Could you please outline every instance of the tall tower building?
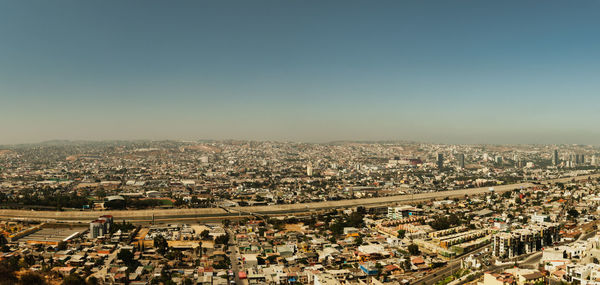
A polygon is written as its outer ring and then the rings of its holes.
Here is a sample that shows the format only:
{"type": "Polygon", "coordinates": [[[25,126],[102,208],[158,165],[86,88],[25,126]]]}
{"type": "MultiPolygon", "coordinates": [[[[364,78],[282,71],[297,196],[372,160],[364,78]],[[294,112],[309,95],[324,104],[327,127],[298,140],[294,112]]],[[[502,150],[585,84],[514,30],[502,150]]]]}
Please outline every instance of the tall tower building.
{"type": "Polygon", "coordinates": [[[497,155],[496,157],[495,155],[495,163],[498,164],[502,164],[503,160],[502,156],[497,155]]]}
{"type": "Polygon", "coordinates": [[[573,167],[573,165],[575,162],[575,160],[573,154],[571,154],[570,153],[569,158],[570,167],[573,167]]]}
{"type": "Polygon", "coordinates": [[[313,167],[311,162],[310,161],[307,165],[306,171],[307,175],[308,176],[312,176],[313,174],[313,167]]]}
{"type": "Polygon", "coordinates": [[[558,151],[556,148],[553,153],[552,162],[554,166],[557,166],[559,163],[558,151]]]}
{"type": "Polygon", "coordinates": [[[464,169],[465,167],[465,155],[462,153],[458,155],[458,161],[459,167],[464,169]]]}
{"type": "Polygon", "coordinates": [[[516,162],[516,167],[518,167],[523,168],[525,164],[523,160],[520,158],[518,158],[516,162]]]}
{"type": "Polygon", "coordinates": [[[438,169],[442,169],[443,167],[443,155],[442,153],[438,153],[437,156],[437,165],[438,169]]]}

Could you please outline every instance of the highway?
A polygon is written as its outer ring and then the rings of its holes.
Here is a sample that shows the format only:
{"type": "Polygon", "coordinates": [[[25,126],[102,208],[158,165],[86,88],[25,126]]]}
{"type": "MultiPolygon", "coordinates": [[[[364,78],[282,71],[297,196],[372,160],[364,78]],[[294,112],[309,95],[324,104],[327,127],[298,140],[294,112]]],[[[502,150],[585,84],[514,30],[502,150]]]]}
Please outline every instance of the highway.
{"type": "MultiPolygon", "coordinates": [[[[462,198],[466,195],[470,196],[489,192],[489,187],[474,188],[443,191],[382,197],[344,200],[306,203],[261,206],[239,207],[229,207],[227,211],[221,208],[177,209],[125,210],[88,211],[41,211],[0,209],[0,219],[19,220],[35,220],[49,222],[87,223],[101,215],[112,215],[116,221],[125,220],[136,223],[146,223],[152,221],[153,217],[158,222],[183,221],[212,221],[230,218],[239,218],[242,214],[266,216],[298,215],[309,214],[323,210],[361,206],[379,206],[406,203],[418,201],[425,201],[448,198],[462,198]]],[[[531,187],[536,184],[530,182],[494,186],[494,192],[501,193],[517,189],[531,187]]],[[[589,177],[594,178],[600,177],[600,174],[580,176],[542,181],[537,183],[566,182],[572,180],[583,180],[589,177]]]]}

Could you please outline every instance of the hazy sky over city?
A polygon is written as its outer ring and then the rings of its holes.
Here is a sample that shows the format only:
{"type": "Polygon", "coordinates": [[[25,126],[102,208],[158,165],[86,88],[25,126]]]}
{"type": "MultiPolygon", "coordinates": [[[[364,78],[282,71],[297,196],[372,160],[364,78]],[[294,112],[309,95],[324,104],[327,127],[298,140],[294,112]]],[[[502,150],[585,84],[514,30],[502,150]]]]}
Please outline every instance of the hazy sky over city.
{"type": "Polygon", "coordinates": [[[284,140],[320,142],[334,140],[410,140],[449,143],[569,143],[600,144],[600,98],[600,1],[246,1],[84,1],[9,0],[0,2],[0,144],[43,141],[53,139],[227,139],[284,140]]]}

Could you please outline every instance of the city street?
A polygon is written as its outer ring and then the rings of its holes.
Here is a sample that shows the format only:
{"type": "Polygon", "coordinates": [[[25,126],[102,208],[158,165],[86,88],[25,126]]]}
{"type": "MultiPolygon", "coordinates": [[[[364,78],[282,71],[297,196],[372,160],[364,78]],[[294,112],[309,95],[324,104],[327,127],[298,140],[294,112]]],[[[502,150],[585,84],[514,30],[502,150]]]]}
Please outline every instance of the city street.
{"type": "Polygon", "coordinates": [[[234,232],[229,229],[226,229],[226,231],[229,236],[229,245],[228,249],[230,252],[229,256],[231,261],[231,270],[233,271],[235,284],[240,285],[245,285],[247,284],[247,280],[243,280],[239,279],[239,273],[242,269],[238,263],[238,258],[242,259],[241,258],[238,247],[237,248],[236,243],[234,237],[234,232]]]}
{"type": "Polygon", "coordinates": [[[461,261],[465,258],[470,255],[484,252],[491,245],[487,245],[470,253],[464,255],[457,259],[449,261],[448,264],[438,269],[433,271],[419,280],[415,281],[413,284],[419,284],[423,285],[430,284],[434,284],[441,280],[451,275],[455,272],[461,268],[461,261]]]}

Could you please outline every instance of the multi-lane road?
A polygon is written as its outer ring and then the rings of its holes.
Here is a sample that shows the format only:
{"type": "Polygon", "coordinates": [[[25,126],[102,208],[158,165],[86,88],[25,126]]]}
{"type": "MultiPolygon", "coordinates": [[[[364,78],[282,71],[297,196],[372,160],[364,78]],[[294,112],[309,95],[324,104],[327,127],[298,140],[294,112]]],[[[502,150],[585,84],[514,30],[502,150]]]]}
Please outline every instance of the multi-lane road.
{"type": "MultiPolygon", "coordinates": [[[[126,210],[90,211],[36,211],[4,209],[0,210],[0,219],[14,219],[35,220],[55,222],[87,222],[101,215],[112,215],[117,220],[126,220],[140,223],[154,221],[210,221],[238,217],[243,213],[265,216],[298,215],[309,214],[325,210],[339,208],[347,208],[359,206],[374,206],[396,204],[418,201],[431,200],[469,196],[490,192],[489,187],[464,189],[432,192],[371,198],[293,204],[243,207],[232,207],[227,211],[221,208],[181,209],[126,210]]],[[[534,182],[526,182],[514,184],[494,186],[494,191],[498,193],[535,186],[534,182]]],[[[600,177],[600,174],[589,175],[541,181],[536,183],[565,182],[574,180],[581,180],[600,177]]]]}

